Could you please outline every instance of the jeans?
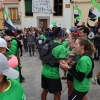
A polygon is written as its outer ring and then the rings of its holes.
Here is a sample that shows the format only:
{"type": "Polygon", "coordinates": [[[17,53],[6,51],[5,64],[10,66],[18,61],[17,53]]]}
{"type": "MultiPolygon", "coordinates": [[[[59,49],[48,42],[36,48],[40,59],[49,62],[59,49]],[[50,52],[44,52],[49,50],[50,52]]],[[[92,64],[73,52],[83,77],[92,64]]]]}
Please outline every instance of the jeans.
{"type": "Polygon", "coordinates": [[[28,45],[29,49],[29,53],[31,57],[32,52],[34,56],[34,44],[32,45],[28,45]]]}

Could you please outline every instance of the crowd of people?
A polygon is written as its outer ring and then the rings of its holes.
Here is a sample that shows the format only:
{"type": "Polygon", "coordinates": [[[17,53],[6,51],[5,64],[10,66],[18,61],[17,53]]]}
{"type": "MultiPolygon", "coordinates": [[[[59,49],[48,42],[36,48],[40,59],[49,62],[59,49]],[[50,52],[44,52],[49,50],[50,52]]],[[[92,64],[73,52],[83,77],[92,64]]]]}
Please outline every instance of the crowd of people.
{"type": "Polygon", "coordinates": [[[86,27],[85,22],[82,22],[82,26],[81,24],[80,26],[75,24],[75,26],[69,29],[54,26],[51,28],[47,28],[46,30],[40,29],[35,28],[31,26],[30,28],[24,28],[24,30],[16,28],[16,32],[14,32],[10,29],[6,29],[2,34],[1,38],[0,39],[0,87],[0,99],[3,100],[26,100],[26,96],[24,92],[24,90],[20,83],[24,81],[25,81],[25,79],[22,75],[21,71],[22,67],[20,60],[20,57],[23,56],[23,51],[27,52],[30,56],[30,57],[34,56],[35,49],[38,49],[39,54],[39,58],[41,61],[43,66],[41,76],[41,86],[43,90],[41,94],[41,100],[47,100],[47,96],[48,92],[54,94],[54,100],[60,100],[61,95],[62,87],[61,79],[66,79],[68,88],[68,100],[87,100],[87,96],[86,95],[88,92],[90,88],[90,81],[91,77],[92,81],[96,82],[100,75],[99,71],[96,76],[93,78],[92,77],[93,74],[94,62],[93,60],[99,60],[100,52],[100,27],[98,22],[96,22],[94,26],[90,26],[87,19],[87,26],[89,27],[86,27]],[[64,75],[65,76],[61,77],[60,78],[59,68],[63,69],[64,75]]]}

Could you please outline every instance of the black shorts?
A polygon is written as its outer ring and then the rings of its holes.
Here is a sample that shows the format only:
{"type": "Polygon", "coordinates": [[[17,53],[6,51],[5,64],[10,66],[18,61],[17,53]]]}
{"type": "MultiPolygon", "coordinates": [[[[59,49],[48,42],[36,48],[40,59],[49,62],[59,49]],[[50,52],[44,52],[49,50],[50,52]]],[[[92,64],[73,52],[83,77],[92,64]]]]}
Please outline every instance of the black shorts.
{"type": "Polygon", "coordinates": [[[78,91],[74,89],[69,99],[70,100],[82,100],[82,98],[86,95],[88,91],[86,92],[78,92],[78,91]]]}
{"type": "Polygon", "coordinates": [[[67,76],[67,80],[71,81],[72,83],[73,81],[73,76],[68,73],[67,76]]]}
{"type": "Polygon", "coordinates": [[[50,93],[54,93],[53,94],[60,92],[58,91],[62,91],[62,86],[60,78],[58,79],[54,79],[46,78],[46,77],[42,75],[41,82],[42,83],[41,86],[43,89],[48,89],[50,93]]]}

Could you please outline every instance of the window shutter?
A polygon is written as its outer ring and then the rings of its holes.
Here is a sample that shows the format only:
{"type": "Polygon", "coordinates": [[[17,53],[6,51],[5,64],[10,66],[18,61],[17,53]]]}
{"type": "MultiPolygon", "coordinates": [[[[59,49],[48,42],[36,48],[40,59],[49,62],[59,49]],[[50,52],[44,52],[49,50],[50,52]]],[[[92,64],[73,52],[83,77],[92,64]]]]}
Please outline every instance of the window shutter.
{"type": "Polygon", "coordinates": [[[25,0],[25,15],[28,16],[33,16],[32,7],[32,0],[25,0]]]}

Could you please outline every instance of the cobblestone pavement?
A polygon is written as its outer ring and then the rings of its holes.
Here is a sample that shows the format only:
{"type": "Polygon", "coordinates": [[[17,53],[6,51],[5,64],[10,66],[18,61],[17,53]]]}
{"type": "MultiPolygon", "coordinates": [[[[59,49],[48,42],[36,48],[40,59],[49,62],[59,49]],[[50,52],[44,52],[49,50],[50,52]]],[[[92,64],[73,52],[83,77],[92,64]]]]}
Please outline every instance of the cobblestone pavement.
{"type": "MultiPolygon", "coordinates": [[[[27,98],[27,100],[41,100],[41,94],[42,90],[41,85],[41,73],[42,65],[40,60],[39,59],[37,51],[35,52],[35,56],[30,57],[30,56],[26,54],[28,53],[24,53],[22,57],[21,56],[22,67],[23,65],[22,72],[22,73],[26,80],[22,84],[25,90],[27,98]]],[[[91,85],[89,93],[87,94],[88,98],[88,100],[100,100],[100,88],[98,85],[97,87],[95,83],[94,85],[91,81],[91,85]]],[[[62,85],[63,89],[61,97],[61,100],[67,100],[67,86],[64,79],[63,81],[62,79],[62,85]]],[[[95,61],[94,74],[95,76],[96,72],[100,69],[100,61],[95,61]]],[[[53,100],[53,96],[52,94],[48,94],[47,99],[48,100],[53,100]]],[[[63,75],[63,71],[61,70],[60,69],[61,76],[63,75]]]]}

